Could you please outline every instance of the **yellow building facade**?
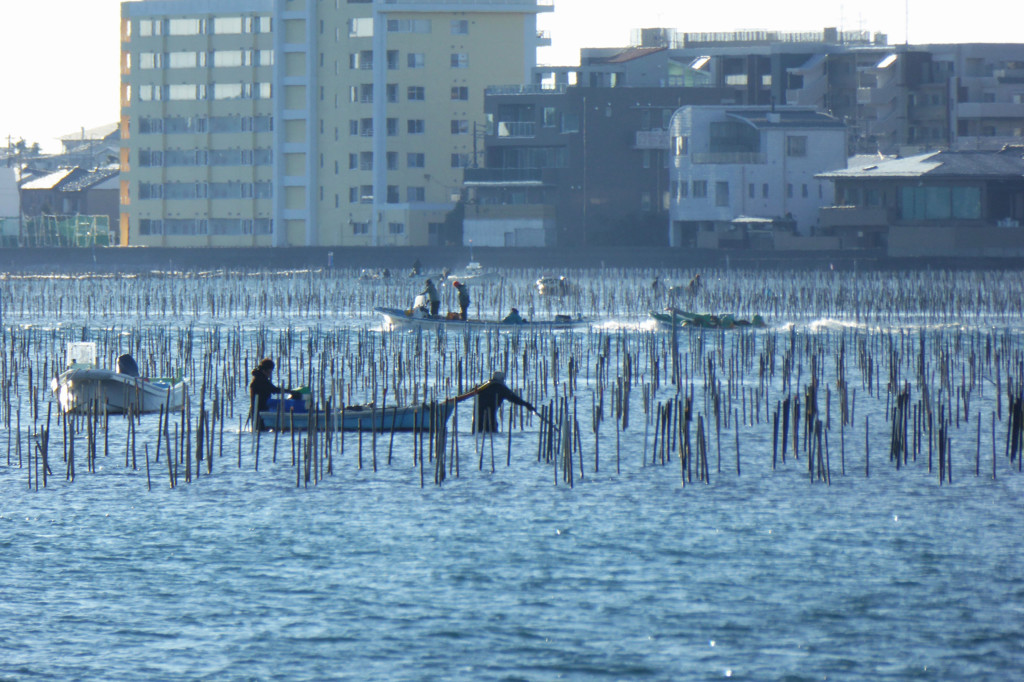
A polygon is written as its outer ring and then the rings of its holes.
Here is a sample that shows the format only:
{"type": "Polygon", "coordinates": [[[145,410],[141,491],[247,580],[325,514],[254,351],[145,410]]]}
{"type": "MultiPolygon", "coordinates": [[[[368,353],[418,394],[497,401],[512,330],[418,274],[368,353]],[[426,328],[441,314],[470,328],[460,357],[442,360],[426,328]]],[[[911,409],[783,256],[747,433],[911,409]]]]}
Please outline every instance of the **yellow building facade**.
{"type": "Polygon", "coordinates": [[[441,225],[460,194],[463,168],[481,162],[485,87],[527,82],[542,40],[536,28],[536,13],[552,9],[544,0],[306,0],[222,0],[215,5],[199,0],[147,0],[122,4],[122,189],[122,244],[172,246],[336,246],[443,244],[441,225]]]}

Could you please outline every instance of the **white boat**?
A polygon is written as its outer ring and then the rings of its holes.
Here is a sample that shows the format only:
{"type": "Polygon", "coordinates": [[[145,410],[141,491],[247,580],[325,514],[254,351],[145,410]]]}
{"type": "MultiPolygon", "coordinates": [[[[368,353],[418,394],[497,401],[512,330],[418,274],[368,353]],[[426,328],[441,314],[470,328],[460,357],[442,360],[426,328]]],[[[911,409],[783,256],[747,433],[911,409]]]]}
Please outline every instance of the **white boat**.
{"type": "Polygon", "coordinates": [[[321,410],[308,411],[301,401],[281,401],[276,408],[259,412],[259,427],[264,430],[309,430],[315,424],[316,430],[375,431],[379,432],[402,431],[430,431],[432,423],[436,427],[447,422],[455,407],[454,399],[441,402],[400,406],[389,406],[379,407],[372,404],[352,406],[329,411],[321,410]],[[298,403],[303,406],[298,410],[291,408],[290,403],[298,403]]]}
{"type": "Polygon", "coordinates": [[[117,370],[96,368],[96,343],[88,342],[68,343],[67,369],[51,381],[51,388],[61,410],[65,412],[82,413],[93,411],[97,413],[137,413],[158,412],[161,408],[173,410],[180,409],[184,403],[186,382],[180,378],[140,378],[132,356],[120,356],[117,370]]]}
{"type": "Polygon", "coordinates": [[[570,284],[566,277],[543,276],[537,280],[535,284],[539,296],[547,296],[560,297],[568,295],[571,290],[570,284]]]}
{"type": "Polygon", "coordinates": [[[385,307],[375,307],[374,310],[382,315],[386,326],[391,329],[434,329],[443,327],[454,330],[477,329],[538,330],[566,330],[588,326],[590,321],[583,318],[576,318],[566,315],[557,315],[551,320],[519,322],[507,322],[497,319],[474,319],[464,320],[442,316],[431,317],[416,307],[407,310],[385,307]]]}

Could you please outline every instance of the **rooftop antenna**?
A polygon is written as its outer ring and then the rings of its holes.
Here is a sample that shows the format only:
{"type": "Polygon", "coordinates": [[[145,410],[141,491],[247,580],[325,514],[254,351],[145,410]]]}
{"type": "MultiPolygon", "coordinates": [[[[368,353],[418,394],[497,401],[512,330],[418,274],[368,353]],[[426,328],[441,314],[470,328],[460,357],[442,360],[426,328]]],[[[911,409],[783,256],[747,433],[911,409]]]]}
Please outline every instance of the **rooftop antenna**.
{"type": "Polygon", "coordinates": [[[905,0],[905,45],[909,45],[909,0],[905,0]]]}

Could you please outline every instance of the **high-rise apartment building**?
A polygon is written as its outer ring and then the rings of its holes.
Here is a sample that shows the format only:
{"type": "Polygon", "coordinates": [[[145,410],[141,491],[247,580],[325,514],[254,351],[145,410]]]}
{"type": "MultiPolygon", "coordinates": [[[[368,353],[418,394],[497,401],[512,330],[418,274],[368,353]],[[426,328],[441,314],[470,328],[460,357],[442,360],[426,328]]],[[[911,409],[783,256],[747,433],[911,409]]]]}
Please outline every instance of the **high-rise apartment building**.
{"type": "Polygon", "coordinates": [[[536,61],[536,48],[546,42],[536,29],[536,14],[553,9],[548,0],[218,0],[144,0],[122,4],[122,244],[179,246],[296,245],[421,245],[441,242],[441,226],[460,193],[463,171],[482,149],[484,88],[490,85],[526,82],[536,61]]]}

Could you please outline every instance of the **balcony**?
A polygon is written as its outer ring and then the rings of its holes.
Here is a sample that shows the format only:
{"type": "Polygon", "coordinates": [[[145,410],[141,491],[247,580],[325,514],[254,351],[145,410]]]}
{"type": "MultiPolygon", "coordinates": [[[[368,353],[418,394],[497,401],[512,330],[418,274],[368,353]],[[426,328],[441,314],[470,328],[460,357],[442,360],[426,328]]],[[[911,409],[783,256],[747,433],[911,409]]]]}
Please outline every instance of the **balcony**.
{"type": "Polygon", "coordinates": [[[657,130],[636,131],[635,136],[634,149],[668,150],[670,137],[668,130],[655,129],[657,130]]]}
{"type": "Polygon", "coordinates": [[[995,69],[993,76],[1001,83],[1024,83],[1024,68],[1005,68],[1001,69],[995,69]]]}
{"type": "Polygon", "coordinates": [[[536,123],[532,121],[507,121],[496,123],[497,136],[503,138],[531,138],[535,136],[536,123]]]}
{"type": "Polygon", "coordinates": [[[695,153],[690,156],[693,164],[709,165],[713,164],[724,165],[728,164],[741,165],[757,165],[766,163],[766,155],[762,153],[736,152],[724,152],[720,153],[695,153]]]}
{"type": "Polygon", "coordinates": [[[1024,118],[1024,107],[1020,104],[1001,102],[962,102],[956,105],[956,113],[959,118],[1003,118],[1020,119],[1024,118]]]}
{"type": "Polygon", "coordinates": [[[885,207],[830,206],[821,208],[819,215],[821,228],[852,227],[863,227],[888,226],[891,222],[889,212],[885,207]]]}
{"type": "Polygon", "coordinates": [[[464,173],[464,184],[468,186],[497,185],[543,185],[544,175],[543,169],[487,168],[465,168],[464,173]]]}

